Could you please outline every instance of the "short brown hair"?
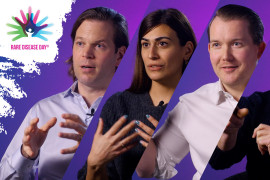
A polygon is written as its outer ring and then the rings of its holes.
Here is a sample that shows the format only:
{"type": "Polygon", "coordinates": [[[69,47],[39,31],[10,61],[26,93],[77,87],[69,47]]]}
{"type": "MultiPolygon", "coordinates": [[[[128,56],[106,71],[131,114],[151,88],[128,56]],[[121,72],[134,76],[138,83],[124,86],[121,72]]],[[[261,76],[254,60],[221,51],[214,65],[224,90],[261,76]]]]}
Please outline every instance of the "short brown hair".
{"type": "MultiPolygon", "coordinates": [[[[95,8],[87,9],[79,16],[74,24],[72,29],[71,36],[74,45],[75,35],[76,37],[76,32],[80,25],[86,20],[111,21],[113,25],[114,31],[114,35],[113,39],[115,46],[115,52],[117,52],[120,47],[124,46],[127,48],[129,44],[128,29],[127,21],[126,20],[124,16],[112,9],[104,7],[97,7],[95,8]]],[[[65,62],[71,65],[70,66],[68,73],[73,79],[74,82],[76,79],[73,66],[73,56],[72,56],[65,62]]]]}
{"type": "Polygon", "coordinates": [[[217,11],[216,12],[215,16],[214,16],[209,24],[207,31],[208,33],[208,39],[210,43],[210,28],[213,21],[216,17],[219,17],[225,20],[230,20],[241,19],[246,20],[249,24],[249,31],[251,36],[253,40],[253,43],[259,45],[262,41],[263,43],[264,28],[263,24],[259,16],[252,10],[246,7],[239,5],[229,4],[227,5],[222,7],[217,11]]]}

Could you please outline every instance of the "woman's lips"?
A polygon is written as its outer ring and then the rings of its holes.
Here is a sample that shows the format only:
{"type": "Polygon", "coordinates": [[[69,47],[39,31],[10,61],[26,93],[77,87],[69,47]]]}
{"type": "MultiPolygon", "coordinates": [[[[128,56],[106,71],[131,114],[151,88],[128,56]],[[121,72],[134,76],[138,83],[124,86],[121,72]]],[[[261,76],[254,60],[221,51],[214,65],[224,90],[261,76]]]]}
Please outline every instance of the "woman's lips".
{"type": "Polygon", "coordinates": [[[149,70],[153,71],[157,71],[161,70],[164,66],[165,65],[148,65],[149,70]]]}

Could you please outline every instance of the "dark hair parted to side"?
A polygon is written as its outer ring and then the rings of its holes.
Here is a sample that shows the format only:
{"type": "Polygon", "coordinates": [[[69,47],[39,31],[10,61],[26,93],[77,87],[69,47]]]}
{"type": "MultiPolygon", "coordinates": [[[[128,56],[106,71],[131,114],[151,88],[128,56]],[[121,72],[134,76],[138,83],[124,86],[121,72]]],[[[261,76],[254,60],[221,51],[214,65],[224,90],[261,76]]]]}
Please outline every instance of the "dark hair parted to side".
{"type": "MultiPolygon", "coordinates": [[[[128,29],[127,21],[126,20],[124,16],[112,9],[104,7],[97,7],[95,8],[87,9],[79,16],[74,24],[72,29],[71,36],[74,45],[75,35],[76,37],[76,31],[85,20],[90,20],[107,21],[112,23],[114,30],[114,35],[113,39],[115,47],[115,53],[117,52],[120,47],[124,46],[127,48],[129,44],[128,29]]],[[[73,58],[72,56],[65,62],[71,65],[70,66],[68,73],[73,79],[75,82],[76,78],[73,67],[73,58]]]]}
{"type": "MultiPolygon", "coordinates": [[[[147,92],[150,90],[152,82],[148,76],[146,72],[141,53],[142,46],[141,43],[142,37],[152,30],[154,28],[162,24],[168,25],[172,29],[176,32],[178,38],[181,46],[185,46],[188,41],[192,41],[195,50],[197,44],[195,35],[191,26],[188,20],[185,15],[178,11],[177,9],[169,8],[170,9],[158,10],[153,12],[149,14],[145,17],[141,23],[139,31],[137,46],[136,60],[134,73],[133,80],[130,87],[128,91],[136,93],[140,93],[147,92]]],[[[178,70],[184,72],[187,65],[188,64],[183,63],[183,69],[178,70]]]]}
{"type": "Polygon", "coordinates": [[[219,17],[225,20],[230,20],[241,19],[246,20],[249,24],[249,31],[254,43],[255,44],[259,45],[262,41],[263,43],[264,28],[263,24],[259,16],[252,10],[246,7],[239,5],[230,4],[220,8],[216,13],[209,24],[207,32],[208,32],[208,39],[210,43],[210,28],[213,21],[216,17],[219,17]]]}

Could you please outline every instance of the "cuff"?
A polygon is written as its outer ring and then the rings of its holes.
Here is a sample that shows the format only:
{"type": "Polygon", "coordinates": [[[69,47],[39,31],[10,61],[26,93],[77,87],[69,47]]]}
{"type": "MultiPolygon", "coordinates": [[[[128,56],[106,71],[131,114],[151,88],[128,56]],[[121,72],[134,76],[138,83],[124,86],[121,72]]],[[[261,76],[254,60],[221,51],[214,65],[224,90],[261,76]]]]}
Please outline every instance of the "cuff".
{"type": "Polygon", "coordinates": [[[38,164],[39,156],[39,154],[35,160],[28,159],[23,156],[21,152],[21,147],[16,151],[15,152],[12,157],[11,164],[13,168],[14,166],[14,170],[15,169],[17,173],[22,174],[26,173],[30,173],[33,167],[33,166],[38,164]]]}
{"type": "MultiPolygon", "coordinates": [[[[174,164],[166,161],[159,149],[158,149],[156,160],[156,165],[155,170],[153,175],[155,178],[162,179],[169,179],[173,177],[177,174],[178,171],[174,168],[174,164]]],[[[170,157],[171,161],[173,157],[170,157]]]]}

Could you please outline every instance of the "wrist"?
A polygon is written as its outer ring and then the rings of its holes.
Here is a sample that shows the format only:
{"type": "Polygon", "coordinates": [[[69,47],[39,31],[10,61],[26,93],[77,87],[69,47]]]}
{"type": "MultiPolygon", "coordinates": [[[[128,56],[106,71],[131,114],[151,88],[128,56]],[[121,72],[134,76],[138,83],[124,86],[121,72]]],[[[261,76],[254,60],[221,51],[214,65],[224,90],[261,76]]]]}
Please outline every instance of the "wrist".
{"type": "Polygon", "coordinates": [[[35,153],[34,151],[30,156],[27,152],[26,153],[25,147],[23,144],[21,147],[21,152],[22,156],[23,156],[28,159],[33,160],[34,160],[38,157],[39,151],[35,153]]]}
{"type": "Polygon", "coordinates": [[[223,134],[220,139],[218,143],[218,148],[223,151],[228,151],[234,148],[235,144],[236,144],[237,134],[238,133],[232,133],[226,134],[228,133],[223,133],[223,134]]]}

